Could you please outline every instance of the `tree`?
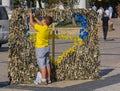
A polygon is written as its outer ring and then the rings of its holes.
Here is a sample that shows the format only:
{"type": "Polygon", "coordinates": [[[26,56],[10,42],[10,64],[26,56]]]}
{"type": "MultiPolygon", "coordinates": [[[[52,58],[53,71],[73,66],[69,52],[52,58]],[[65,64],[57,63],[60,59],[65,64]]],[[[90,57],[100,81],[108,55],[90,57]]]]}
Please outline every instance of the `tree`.
{"type": "Polygon", "coordinates": [[[75,1],[77,0],[47,0],[49,4],[58,3],[59,3],[59,1],[63,2],[63,3],[75,1]]]}
{"type": "Polygon", "coordinates": [[[98,3],[102,2],[101,3],[103,4],[108,3],[106,4],[111,4],[113,6],[118,6],[116,5],[120,4],[120,0],[100,0],[102,1],[96,0],[88,0],[88,1],[91,6],[93,2],[98,3]]]}
{"type": "Polygon", "coordinates": [[[12,1],[16,4],[20,4],[20,0],[14,0],[12,1]]]}

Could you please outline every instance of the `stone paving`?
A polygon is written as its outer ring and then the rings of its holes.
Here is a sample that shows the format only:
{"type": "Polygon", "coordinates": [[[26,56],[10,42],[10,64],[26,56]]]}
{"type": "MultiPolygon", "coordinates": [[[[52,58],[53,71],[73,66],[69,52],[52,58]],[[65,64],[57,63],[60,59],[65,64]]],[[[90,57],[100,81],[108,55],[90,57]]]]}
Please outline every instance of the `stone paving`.
{"type": "MultiPolygon", "coordinates": [[[[7,59],[8,53],[8,49],[6,44],[2,49],[0,49],[0,84],[0,91],[120,91],[120,29],[120,19],[112,19],[114,26],[115,31],[110,31],[108,34],[108,40],[106,41],[104,41],[102,36],[102,32],[103,31],[99,30],[99,35],[100,53],[101,55],[99,60],[101,60],[101,64],[100,69],[101,69],[100,74],[102,77],[102,78],[103,79],[94,81],[92,80],[86,80],[68,81],[62,81],[53,83],[45,87],[35,86],[34,85],[29,87],[28,86],[22,87],[24,86],[10,86],[8,85],[7,70],[7,65],[8,57],[7,59]]],[[[67,48],[71,47],[72,46],[72,42],[70,41],[57,41],[56,44],[56,49],[59,49],[64,46],[64,50],[63,48],[58,54],[60,53],[67,48]],[[69,45],[67,44],[68,42],[69,44],[69,45]]]]}

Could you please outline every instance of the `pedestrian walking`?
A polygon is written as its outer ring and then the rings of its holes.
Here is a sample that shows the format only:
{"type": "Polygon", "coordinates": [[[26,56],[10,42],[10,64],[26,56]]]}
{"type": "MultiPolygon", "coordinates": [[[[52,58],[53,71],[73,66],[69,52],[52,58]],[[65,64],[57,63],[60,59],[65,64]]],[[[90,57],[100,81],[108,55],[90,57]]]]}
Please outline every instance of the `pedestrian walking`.
{"type": "Polygon", "coordinates": [[[108,28],[109,24],[108,26],[109,18],[106,14],[107,13],[103,13],[103,16],[101,20],[102,20],[103,35],[105,41],[107,38],[108,28]]]}
{"type": "Polygon", "coordinates": [[[108,9],[109,11],[109,18],[111,19],[112,18],[113,10],[112,6],[110,5],[108,9]]]}
{"type": "Polygon", "coordinates": [[[97,10],[98,16],[98,23],[101,23],[101,20],[103,12],[102,7],[101,7],[97,10]]]}
{"type": "Polygon", "coordinates": [[[105,11],[107,17],[111,16],[110,15],[110,12],[108,8],[106,8],[105,11]]]}
{"type": "Polygon", "coordinates": [[[97,9],[98,8],[94,5],[93,4],[92,8],[95,12],[97,9]]]}
{"type": "Polygon", "coordinates": [[[117,8],[118,18],[120,18],[120,3],[117,8]]]}
{"type": "Polygon", "coordinates": [[[37,63],[40,69],[40,70],[42,77],[41,84],[44,85],[48,85],[46,84],[51,83],[50,76],[50,72],[51,72],[50,68],[49,55],[50,51],[49,47],[50,31],[49,25],[53,22],[53,21],[52,17],[48,16],[44,17],[41,21],[35,16],[35,14],[30,13],[30,25],[35,29],[37,33],[36,34],[36,39],[35,43],[36,53],[37,63]],[[37,22],[32,21],[34,20],[37,22]]]}

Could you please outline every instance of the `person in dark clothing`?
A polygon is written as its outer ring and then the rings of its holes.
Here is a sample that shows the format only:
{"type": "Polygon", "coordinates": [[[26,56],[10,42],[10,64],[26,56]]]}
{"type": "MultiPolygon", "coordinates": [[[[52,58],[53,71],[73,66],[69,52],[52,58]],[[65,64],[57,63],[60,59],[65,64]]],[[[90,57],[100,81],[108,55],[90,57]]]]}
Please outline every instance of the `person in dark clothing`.
{"type": "Polygon", "coordinates": [[[39,4],[39,7],[42,8],[41,1],[42,0],[38,0],[39,4]]]}
{"type": "Polygon", "coordinates": [[[103,16],[101,20],[102,20],[103,33],[104,40],[108,39],[107,38],[108,28],[109,17],[105,14],[107,13],[103,13],[103,16]]]}

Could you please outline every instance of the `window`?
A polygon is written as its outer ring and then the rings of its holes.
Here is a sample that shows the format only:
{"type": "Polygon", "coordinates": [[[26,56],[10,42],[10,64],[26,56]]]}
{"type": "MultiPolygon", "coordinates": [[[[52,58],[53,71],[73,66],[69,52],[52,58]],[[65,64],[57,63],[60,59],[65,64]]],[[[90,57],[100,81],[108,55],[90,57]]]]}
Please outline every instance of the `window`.
{"type": "Polygon", "coordinates": [[[0,20],[8,20],[8,16],[5,8],[4,7],[0,7],[0,20]]]}

